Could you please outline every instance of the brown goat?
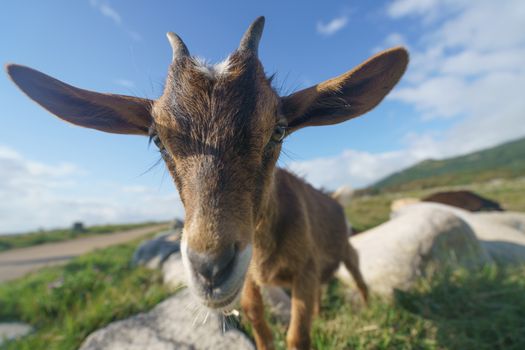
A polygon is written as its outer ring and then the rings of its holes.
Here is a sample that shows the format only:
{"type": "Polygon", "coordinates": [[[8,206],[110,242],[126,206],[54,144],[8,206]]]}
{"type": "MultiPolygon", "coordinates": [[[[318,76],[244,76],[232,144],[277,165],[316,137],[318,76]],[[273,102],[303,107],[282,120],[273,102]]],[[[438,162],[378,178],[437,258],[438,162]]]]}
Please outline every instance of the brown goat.
{"type": "Polygon", "coordinates": [[[434,193],[422,199],[423,202],[435,202],[449,205],[474,212],[483,211],[503,211],[499,203],[470,191],[462,190],[458,191],[447,191],[434,193]]]}
{"type": "Polygon", "coordinates": [[[258,349],[273,349],[272,335],[264,319],[263,304],[259,289],[261,285],[276,285],[292,288],[292,315],[287,337],[288,348],[308,349],[310,345],[310,327],[313,315],[319,307],[320,283],[327,280],[342,261],[352,274],[363,298],[367,300],[367,288],[359,271],[357,252],[349,245],[343,209],[337,202],[286,171],[275,167],[285,136],[303,127],[336,124],[358,116],[374,108],[394,86],[405,71],[408,60],[406,49],[396,48],[379,53],[356,68],[340,76],[285,97],[279,97],[271,85],[258,58],[257,51],[265,20],[261,16],[249,28],[242,38],[239,48],[222,63],[211,66],[193,58],[180,38],[171,32],[167,35],[173,49],[173,59],[162,96],[155,101],[127,96],[97,93],[73,87],[28,67],[8,64],[7,70],[13,81],[31,98],[59,118],[77,125],[112,133],[148,135],[157,145],[174,180],[185,208],[185,226],[182,241],[183,260],[193,293],[208,307],[220,310],[229,310],[240,295],[242,308],[253,327],[258,349]]]}

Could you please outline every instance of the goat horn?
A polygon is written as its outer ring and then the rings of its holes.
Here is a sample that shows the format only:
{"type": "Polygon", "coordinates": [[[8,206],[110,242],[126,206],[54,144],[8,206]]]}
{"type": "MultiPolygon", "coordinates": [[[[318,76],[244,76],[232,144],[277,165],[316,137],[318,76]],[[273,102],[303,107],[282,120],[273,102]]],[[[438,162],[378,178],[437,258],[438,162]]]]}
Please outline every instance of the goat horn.
{"type": "Polygon", "coordinates": [[[265,20],[264,16],[260,16],[252,23],[243,36],[240,43],[239,47],[239,51],[245,51],[252,52],[256,57],[258,53],[258,47],[261,36],[263,31],[265,20]]]}
{"type": "Polygon", "coordinates": [[[169,41],[173,51],[173,61],[175,61],[183,57],[189,56],[189,52],[186,46],[180,37],[176,34],[172,32],[168,32],[167,37],[169,41]]]}

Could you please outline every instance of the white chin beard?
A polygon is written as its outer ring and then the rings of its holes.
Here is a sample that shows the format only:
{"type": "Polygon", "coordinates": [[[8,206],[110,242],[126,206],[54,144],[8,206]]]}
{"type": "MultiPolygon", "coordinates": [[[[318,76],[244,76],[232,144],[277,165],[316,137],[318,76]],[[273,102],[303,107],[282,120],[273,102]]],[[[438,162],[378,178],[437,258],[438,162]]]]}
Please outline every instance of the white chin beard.
{"type": "Polygon", "coordinates": [[[231,294],[221,302],[215,303],[219,306],[214,305],[214,301],[205,298],[204,295],[200,295],[201,289],[196,281],[191,270],[191,264],[187,256],[187,242],[183,239],[181,242],[181,252],[184,269],[187,277],[188,285],[205,306],[211,309],[221,312],[225,310],[228,312],[234,309],[240,299],[240,295],[244,284],[244,280],[251,260],[252,252],[252,245],[248,245],[244,250],[238,254],[237,261],[231,275],[226,283],[231,286],[232,284],[236,285],[235,292],[231,294]],[[225,305],[219,305],[223,303],[225,305]]]}

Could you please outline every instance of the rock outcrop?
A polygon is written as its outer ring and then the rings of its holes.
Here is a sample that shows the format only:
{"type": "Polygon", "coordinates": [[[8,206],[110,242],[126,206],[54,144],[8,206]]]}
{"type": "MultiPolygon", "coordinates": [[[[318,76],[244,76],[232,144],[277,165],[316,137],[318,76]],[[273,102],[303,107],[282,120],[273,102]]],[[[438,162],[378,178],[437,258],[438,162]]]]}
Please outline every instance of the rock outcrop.
{"type": "Polygon", "coordinates": [[[525,215],[517,213],[472,213],[465,210],[442,204],[436,203],[422,203],[407,206],[392,214],[393,217],[408,215],[416,215],[422,211],[437,210],[445,211],[462,219],[470,226],[480,243],[492,258],[499,263],[525,263],[525,234],[522,228],[525,221],[525,215]]]}
{"type": "Polygon", "coordinates": [[[132,263],[136,265],[143,265],[153,269],[161,268],[163,264],[169,256],[180,251],[180,241],[181,229],[175,229],[177,230],[172,230],[161,233],[153,239],[145,241],[138,247],[133,256],[132,263]]]}
{"type": "MultiPolygon", "coordinates": [[[[358,252],[360,269],[372,293],[390,297],[395,289],[408,290],[418,278],[426,275],[437,269],[459,265],[471,268],[478,268],[487,263],[493,261],[491,257],[480,243],[470,226],[458,216],[450,211],[421,206],[419,210],[409,210],[385,223],[377,227],[350,238],[351,243],[358,252]]],[[[338,276],[346,282],[353,283],[346,269],[342,266],[338,272],[338,276]]]]}
{"type": "Polygon", "coordinates": [[[34,329],[29,325],[24,323],[18,322],[0,322],[0,346],[6,341],[13,340],[24,336],[30,333],[34,329]]]}
{"type": "Polygon", "coordinates": [[[115,322],[89,335],[81,346],[79,350],[154,350],[193,349],[228,350],[232,349],[247,350],[255,349],[254,345],[243,333],[236,329],[230,329],[223,333],[224,328],[229,328],[220,315],[212,314],[199,307],[187,289],[183,289],[173,296],[158,305],[149,312],[136,315],[124,320],[115,322]]]}

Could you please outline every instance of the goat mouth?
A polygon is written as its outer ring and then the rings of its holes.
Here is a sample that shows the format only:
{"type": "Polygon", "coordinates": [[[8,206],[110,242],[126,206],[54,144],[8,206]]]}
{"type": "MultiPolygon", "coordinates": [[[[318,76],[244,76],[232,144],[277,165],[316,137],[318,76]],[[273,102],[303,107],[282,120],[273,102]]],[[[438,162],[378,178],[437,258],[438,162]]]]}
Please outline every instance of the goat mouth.
{"type": "Polygon", "coordinates": [[[252,246],[249,245],[239,253],[234,262],[232,267],[232,271],[226,279],[219,285],[213,286],[207,285],[201,281],[191,266],[185,255],[185,242],[183,241],[181,247],[183,262],[188,278],[189,286],[193,293],[203,305],[211,309],[220,310],[230,310],[236,303],[243,287],[245,278],[250,264],[252,253],[252,246]]]}
{"type": "Polygon", "coordinates": [[[235,289],[231,294],[219,300],[210,298],[211,299],[204,299],[203,301],[204,305],[212,309],[221,310],[227,310],[231,309],[234,304],[236,304],[237,301],[240,295],[241,290],[242,288],[242,284],[240,284],[240,286],[235,289]]]}
{"type": "Polygon", "coordinates": [[[201,295],[201,302],[207,307],[218,310],[224,310],[229,309],[237,302],[243,287],[244,283],[245,273],[242,273],[235,276],[233,276],[227,281],[223,285],[208,291],[201,295]]]}

